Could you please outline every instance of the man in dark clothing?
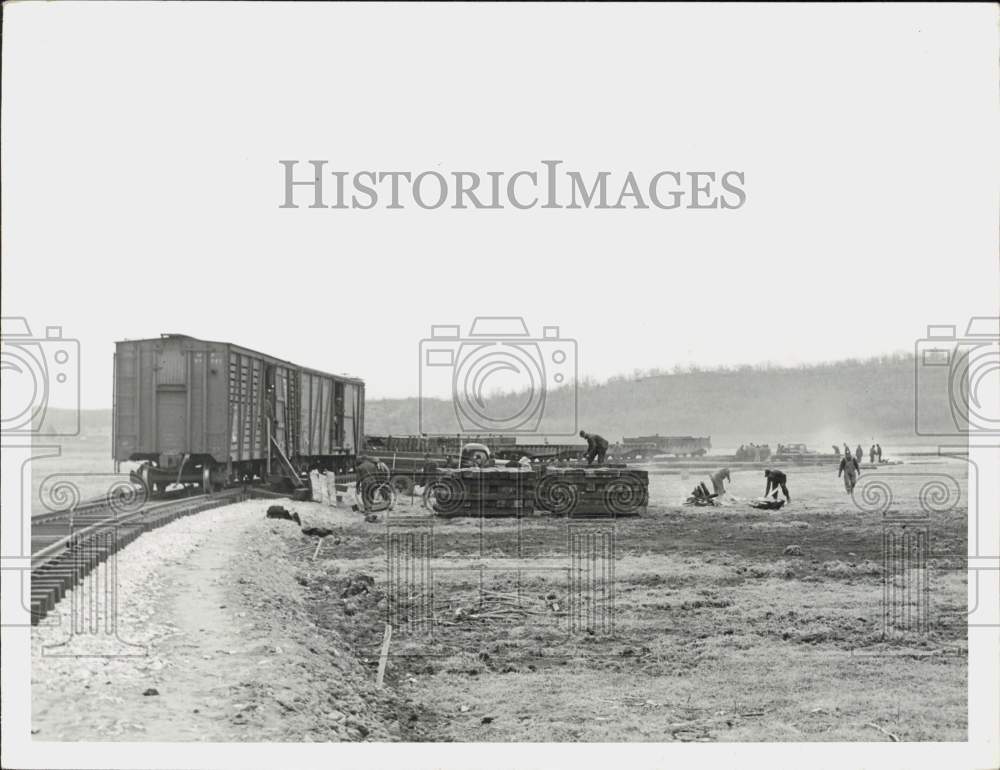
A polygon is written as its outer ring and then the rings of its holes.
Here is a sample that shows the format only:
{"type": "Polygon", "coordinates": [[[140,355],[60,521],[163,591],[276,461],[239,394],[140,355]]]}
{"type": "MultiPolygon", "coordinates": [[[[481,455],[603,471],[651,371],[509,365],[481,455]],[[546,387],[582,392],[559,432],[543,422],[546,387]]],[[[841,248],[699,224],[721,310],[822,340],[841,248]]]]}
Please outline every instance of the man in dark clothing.
{"type": "Polygon", "coordinates": [[[432,459],[430,453],[425,453],[422,470],[425,480],[435,477],[437,474],[438,466],[437,462],[432,459]]]}
{"type": "Polygon", "coordinates": [[[355,492],[362,505],[366,510],[369,506],[370,491],[377,483],[375,479],[377,471],[377,466],[371,457],[367,456],[361,456],[356,466],[356,485],[355,492]]]}
{"type": "Polygon", "coordinates": [[[841,460],[838,472],[838,478],[843,474],[845,489],[848,494],[852,494],[858,478],[860,477],[860,464],[856,457],[846,453],[841,460]]]}
{"type": "Polygon", "coordinates": [[[876,454],[879,465],[882,463],[882,459],[883,453],[880,444],[876,444],[876,454]]]}
{"type": "Polygon", "coordinates": [[[388,484],[390,475],[389,467],[379,457],[362,456],[357,466],[356,492],[365,510],[370,510],[376,502],[376,496],[384,503],[392,502],[388,484]]]}
{"type": "Polygon", "coordinates": [[[870,449],[869,455],[870,457],[870,463],[874,465],[876,461],[876,457],[877,453],[875,444],[873,444],[870,449]]]}
{"type": "Polygon", "coordinates": [[[375,475],[377,468],[375,463],[371,457],[367,456],[361,456],[356,467],[356,476],[357,480],[356,487],[360,488],[362,480],[375,475]]]}
{"type": "Polygon", "coordinates": [[[773,488],[773,499],[777,500],[779,488],[784,495],[787,502],[790,502],[790,495],[787,488],[787,478],[785,473],[779,470],[764,469],[764,474],[766,481],[766,487],[764,495],[766,497],[771,494],[773,488]]]}
{"type": "Polygon", "coordinates": [[[585,455],[588,465],[592,464],[596,457],[598,464],[604,464],[606,455],[609,446],[609,442],[601,436],[597,434],[590,434],[585,431],[581,430],[579,435],[587,440],[588,448],[585,455]]]}

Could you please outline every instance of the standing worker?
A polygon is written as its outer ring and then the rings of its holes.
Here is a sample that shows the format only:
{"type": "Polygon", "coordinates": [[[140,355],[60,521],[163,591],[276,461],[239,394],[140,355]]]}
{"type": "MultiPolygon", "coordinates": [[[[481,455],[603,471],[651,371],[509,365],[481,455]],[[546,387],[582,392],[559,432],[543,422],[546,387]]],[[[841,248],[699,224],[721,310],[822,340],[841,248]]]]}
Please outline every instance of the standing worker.
{"type": "Polygon", "coordinates": [[[872,444],[869,454],[870,458],[870,462],[874,465],[876,462],[876,445],[872,444]]]}
{"type": "Polygon", "coordinates": [[[779,488],[784,495],[787,502],[790,502],[790,495],[787,488],[787,476],[783,471],[777,470],[765,469],[764,474],[766,481],[766,487],[764,497],[770,495],[773,488],[773,499],[777,500],[779,488]]]}
{"type": "Polygon", "coordinates": [[[857,462],[859,466],[863,460],[864,452],[859,442],[855,452],[855,457],[857,462]]]}
{"type": "Polygon", "coordinates": [[[392,503],[392,497],[390,481],[391,477],[391,471],[388,465],[379,457],[373,458],[376,467],[375,476],[377,485],[373,491],[377,491],[381,500],[385,503],[392,503]]]}
{"type": "Polygon", "coordinates": [[[424,492],[422,498],[422,507],[427,508],[432,484],[438,473],[438,466],[429,453],[425,453],[422,469],[422,484],[424,492]]]}
{"type": "Polygon", "coordinates": [[[857,459],[849,454],[845,454],[841,461],[838,473],[838,478],[843,474],[845,489],[848,494],[852,494],[858,478],[860,477],[860,464],[857,459]]]}
{"type": "Polygon", "coordinates": [[[375,463],[370,456],[365,455],[360,457],[356,469],[356,483],[355,492],[362,505],[363,509],[367,511],[377,469],[375,463]]]}
{"type": "Polygon", "coordinates": [[[878,463],[881,464],[882,462],[882,458],[883,454],[881,446],[877,442],[876,447],[876,452],[878,463]]]}
{"type": "Polygon", "coordinates": [[[710,475],[710,478],[713,484],[714,492],[715,496],[722,496],[725,491],[723,480],[731,482],[730,471],[728,468],[723,468],[710,475]]]}
{"type": "Polygon", "coordinates": [[[587,440],[588,447],[585,458],[590,466],[596,458],[599,465],[604,463],[609,445],[608,441],[598,434],[590,434],[585,431],[581,430],[579,435],[587,440]]]}

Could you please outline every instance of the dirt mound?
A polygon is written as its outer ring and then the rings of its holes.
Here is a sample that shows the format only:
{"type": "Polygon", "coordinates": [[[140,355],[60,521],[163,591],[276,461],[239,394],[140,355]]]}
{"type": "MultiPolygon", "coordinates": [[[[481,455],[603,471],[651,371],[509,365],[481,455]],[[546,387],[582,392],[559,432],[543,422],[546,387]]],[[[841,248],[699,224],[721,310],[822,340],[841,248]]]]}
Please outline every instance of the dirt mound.
{"type": "MultiPolygon", "coordinates": [[[[295,558],[302,537],[298,531],[279,530],[276,537],[262,537],[251,529],[244,541],[244,553],[232,563],[242,603],[255,621],[255,640],[271,646],[272,655],[269,666],[233,685],[242,707],[232,718],[255,729],[255,740],[385,741],[402,739],[396,700],[389,690],[375,688],[374,676],[335,628],[319,627],[306,602],[309,592],[322,589],[314,583],[322,568],[295,558]],[[313,567],[307,575],[301,567],[313,567]]],[[[343,590],[349,590],[354,597],[368,596],[377,601],[373,578],[359,573],[347,579],[343,590]]]]}

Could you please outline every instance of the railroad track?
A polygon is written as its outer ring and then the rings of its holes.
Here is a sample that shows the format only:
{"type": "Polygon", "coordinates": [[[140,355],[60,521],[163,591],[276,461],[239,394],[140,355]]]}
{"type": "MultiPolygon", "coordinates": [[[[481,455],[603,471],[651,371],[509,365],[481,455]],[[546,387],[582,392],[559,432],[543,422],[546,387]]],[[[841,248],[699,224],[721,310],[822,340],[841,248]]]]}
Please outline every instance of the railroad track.
{"type": "Polygon", "coordinates": [[[50,612],[64,596],[113,554],[147,532],[185,516],[257,496],[258,490],[240,487],[207,494],[176,498],[147,500],[141,489],[136,489],[134,495],[126,494],[106,499],[86,502],[70,510],[47,513],[32,518],[31,623],[35,625],[50,612]]]}

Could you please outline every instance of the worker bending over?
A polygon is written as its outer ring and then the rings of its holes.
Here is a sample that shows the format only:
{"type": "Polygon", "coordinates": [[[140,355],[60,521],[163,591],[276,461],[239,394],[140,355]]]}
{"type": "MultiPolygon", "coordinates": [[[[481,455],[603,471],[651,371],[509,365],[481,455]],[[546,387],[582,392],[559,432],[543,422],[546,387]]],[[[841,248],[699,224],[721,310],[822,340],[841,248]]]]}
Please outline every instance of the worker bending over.
{"type": "Polygon", "coordinates": [[[722,496],[725,491],[725,486],[723,482],[727,481],[731,483],[730,470],[727,468],[723,468],[710,475],[714,490],[714,494],[717,496],[722,496]]]}
{"type": "Polygon", "coordinates": [[[764,474],[766,481],[765,497],[771,495],[773,488],[773,499],[777,500],[779,487],[787,502],[790,502],[790,495],[787,488],[787,476],[783,471],[777,470],[765,469],[764,474]]]}
{"type": "Polygon", "coordinates": [[[581,430],[579,435],[587,440],[588,446],[587,451],[585,455],[588,465],[592,464],[596,457],[598,464],[603,464],[609,447],[609,442],[601,436],[597,434],[590,434],[585,431],[581,430]]]}

